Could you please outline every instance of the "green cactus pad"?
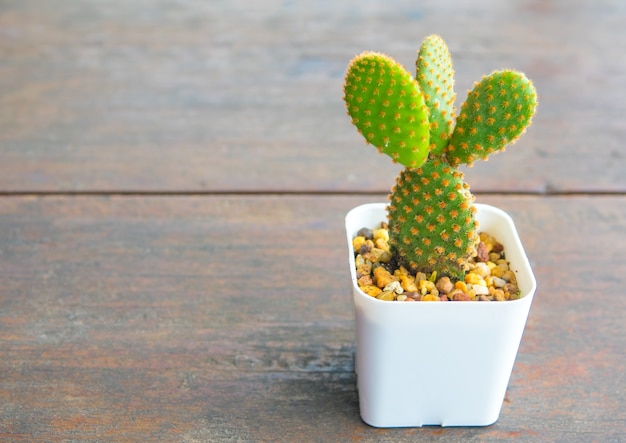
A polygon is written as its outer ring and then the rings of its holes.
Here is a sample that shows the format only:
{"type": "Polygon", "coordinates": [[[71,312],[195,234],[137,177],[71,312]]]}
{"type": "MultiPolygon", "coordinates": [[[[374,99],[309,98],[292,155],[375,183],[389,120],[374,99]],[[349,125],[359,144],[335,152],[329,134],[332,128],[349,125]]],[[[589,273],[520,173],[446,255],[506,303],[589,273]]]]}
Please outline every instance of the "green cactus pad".
{"type": "Polygon", "coordinates": [[[388,210],[390,234],[390,245],[400,264],[413,271],[436,270],[439,276],[445,275],[455,279],[462,279],[468,259],[475,254],[478,240],[477,223],[474,217],[475,209],[472,203],[474,198],[469,191],[469,187],[463,180],[463,174],[455,168],[437,159],[432,159],[419,168],[402,170],[391,193],[388,210]]]}
{"type": "Polygon", "coordinates": [[[428,110],[418,84],[408,71],[388,56],[372,52],[364,52],[351,61],[345,76],[344,97],[348,113],[353,123],[368,142],[377,147],[379,151],[388,155],[395,161],[409,167],[417,167],[423,164],[428,155],[429,143],[429,127],[428,110]]]}
{"type": "Polygon", "coordinates": [[[450,53],[446,44],[442,38],[436,35],[431,35],[424,40],[419,50],[416,65],[416,78],[423,92],[426,104],[430,111],[429,117],[430,125],[430,151],[434,154],[441,153],[448,143],[454,124],[455,111],[454,104],[456,96],[454,89],[454,73],[450,53]]]}
{"type": "Polygon", "coordinates": [[[351,121],[368,142],[406,167],[400,174],[392,191],[388,208],[390,244],[395,262],[411,271],[434,271],[440,276],[447,276],[454,280],[462,280],[472,258],[476,253],[479,240],[473,197],[458,168],[460,164],[471,164],[478,159],[487,159],[490,154],[504,149],[506,145],[515,142],[530,124],[537,106],[535,86],[521,73],[512,70],[496,71],[475,84],[461,108],[459,116],[455,117],[454,73],[448,47],[439,36],[433,35],[425,39],[418,52],[415,78],[388,56],[372,52],[364,52],[351,61],[345,76],[344,98],[351,121]]]}
{"type": "Polygon", "coordinates": [[[450,164],[455,165],[462,163],[471,164],[478,159],[486,159],[491,153],[502,150],[510,143],[515,142],[531,122],[537,103],[536,91],[531,82],[520,72],[507,70],[495,72],[483,78],[480,82],[476,83],[463,104],[447,149],[447,157],[450,164]]]}

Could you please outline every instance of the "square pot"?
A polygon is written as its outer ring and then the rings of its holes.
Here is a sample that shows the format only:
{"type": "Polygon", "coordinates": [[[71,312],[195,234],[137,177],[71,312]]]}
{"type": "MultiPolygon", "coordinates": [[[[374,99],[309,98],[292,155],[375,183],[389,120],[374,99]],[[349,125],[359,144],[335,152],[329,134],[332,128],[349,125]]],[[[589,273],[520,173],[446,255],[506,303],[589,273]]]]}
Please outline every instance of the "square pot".
{"type": "Polygon", "coordinates": [[[372,427],[417,427],[425,425],[458,426],[487,426],[497,421],[536,287],[536,281],[512,220],[504,211],[488,205],[476,204],[479,229],[497,238],[504,246],[507,259],[516,275],[521,295],[520,299],[500,302],[399,302],[381,301],[365,294],[358,288],[352,239],[361,227],[376,228],[387,216],[387,206],[384,202],[357,206],[346,215],[346,225],[356,321],[356,351],[355,366],[361,418],[372,427]]]}

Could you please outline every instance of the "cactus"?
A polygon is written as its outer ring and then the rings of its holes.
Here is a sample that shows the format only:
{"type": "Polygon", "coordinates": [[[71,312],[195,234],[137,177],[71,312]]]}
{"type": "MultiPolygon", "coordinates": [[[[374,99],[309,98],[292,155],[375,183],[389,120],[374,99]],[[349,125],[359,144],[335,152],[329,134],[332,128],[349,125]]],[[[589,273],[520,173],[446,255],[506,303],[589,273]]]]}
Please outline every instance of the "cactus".
{"type": "Polygon", "coordinates": [[[401,171],[391,195],[389,210],[390,245],[402,265],[414,271],[435,270],[440,275],[445,275],[459,279],[464,271],[466,262],[475,252],[475,246],[478,241],[477,226],[473,216],[474,212],[473,197],[469,191],[469,187],[463,180],[463,174],[455,168],[440,159],[432,159],[416,169],[407,168],[401,171]]]}
{"type": "Polygon", "coordinates": [[[462,107],[456,125],[446,152],[449,162],[456,165],[461,163],[472,164],[476,159],[485,158],[493,152],[503,150],[507,144],[515,142],[530,124],[536,108],[536,92],[531,82],[521,73],[514,71],[507,70],[494,72],[474,85],[462,107]]]}
{"type": "Polygon", "coordinates": [[[454,74],[451,57],[447,46],[441,37],[432,35],[426,38],[420,48],[416,64],[416,77],[423,92],[426,104],[429,110],[429,119],[431,130],[431,139],[430,151],[436,154],[441,152],[446,146],[454,124],[454,103],[456,96],[454,92],[454,74]]]}
{"type": "Polygon", "coordinates": [[[346,78],[345,89],[345,101],[353,123],[363,135],[367,141],[377,147],[379,151],[391,156],[393,160],[410,167],[419,167],[428,157],[430,132],[427,106],[417,81],[399,64],[387,56],[371,52],[365,52],[351,62],[346,78]]]}
{"type": "Polygon", "coordinates": [[[462,279],[479,240],[472,195],[458,166],[462,164],[472,165],[477,159],[485,159],[516,141],[531,123],[537,104],[535,88],[523,73],[510,70],[496,71],[476,83],[461,107],[459,115],[455,116],[454,72],[449,51],[441,36],[426,37],[418,52],[415,77],[390,57],[376,52],[363,52],[350,62],[345,76],[344,97],[348,114],[367,142],[405,167],[400,173],[390,194],[388,210],[391,249],[398,263],[413,271],[431,271],[457,279],[462,279]]]}

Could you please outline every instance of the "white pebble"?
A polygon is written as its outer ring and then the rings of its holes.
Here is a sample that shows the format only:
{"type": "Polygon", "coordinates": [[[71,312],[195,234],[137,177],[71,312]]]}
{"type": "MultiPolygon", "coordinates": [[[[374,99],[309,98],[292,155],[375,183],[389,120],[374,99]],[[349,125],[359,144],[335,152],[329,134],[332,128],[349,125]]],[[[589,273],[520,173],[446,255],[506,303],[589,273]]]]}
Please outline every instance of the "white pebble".
{"type": "Polygon", "coordinates": [[[402,294],[404,291],[399,281],[393,281],[389,283],[384,287],[383,291],[392,291],[396,293],[397,294],[402,294]]]}
{"type": "Polygon", "coordinates": [[[478,272],[479,275],[484,278],[490,275],[491,273],[490,269],[489,268],[486,263],[482,262],[479,262],[475,264],[475,268],[478,272]]]}
{"type": "Polygon", "coordinates": [[[486,286],[478,285],[473,285],[472,288],[475,291],[476,295],[488,295],[489,293],[489,291],[487,287],[486,286]]]}
{"type": "Polygon", "coordinates": [[[506,282],[505,280],[494,276],[493,278],[492,276],[493,285],[497,288],[501,288],[505,286],[506,282]]]}

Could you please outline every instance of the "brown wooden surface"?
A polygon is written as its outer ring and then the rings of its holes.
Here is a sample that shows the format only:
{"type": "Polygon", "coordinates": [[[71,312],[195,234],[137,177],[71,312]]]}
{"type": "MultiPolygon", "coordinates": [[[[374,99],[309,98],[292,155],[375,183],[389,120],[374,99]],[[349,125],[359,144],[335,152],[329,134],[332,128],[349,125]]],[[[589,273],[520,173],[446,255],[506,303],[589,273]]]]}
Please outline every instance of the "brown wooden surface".
{"type": "Polygon", "coordinates": [[[295,442],[505,441],[620,442],[626,434],[626,297],[626,162],[624,153],[626,86],[626,9],[618,2],[609,0],[480,2],[425,1],[343,2],[120,0],[0,0],[0,441],[15,442],[295,442]],[[354,54],[368,49],[386,52],[411,67],[419,41],[429,33],[440,33],[450,45],[455,64],[459,97],[482,75],[500,67],[519,68],[535,81],[541,100],[533,128],[509,151],[466,172],[480,202],[495,204],[513,215],[539,285],[498,423],[486,428],[374,429],[360,421],[353,366],[354,327],[343,220],[348,209],[365,202],[383,201],[398,168],[363,144],[344,113],[340,90],[345,66],[354,54]]]}
{"type": "Polygon", "coordinates": [[[341,196],[115,197],[14,197],[1,199],[0,238],[2,253],[0,433],[1,441],[132,441],[404,441],[408,437],[446,441],[496,441],[512,435],[532,441],[617,441],[626,433],[624,405],[626,331],[624,327],[624,227],[626,208],[623,197],[565,197],[483,196],[479,200],[502,207],[513,215],[540,283],[499,422],[489,428],[376,430],[360,422],[353,373],[353,318],[341,217],[354,205],[383,198],[341,196]]]}
{"type": "Polygon", "coordinates": [[[347,61],[363,49],[387,52],[410,69],[421,39],[429,33],[440,33],[450,46],[455,65],[459,102],[473,82],[495,69],[506,67],[520,69],[536,82],[540,103],[534,126],[516,147],[469,172],[475,190],[550,192],[569,191],[626,192],[626,158],[622,142],[626,135],[622,117],[626,112],[626,14],[621,2],[608,0],[512,1],[487,0],[460,5],[452,1],[336,2],[233,1],[175,0],[66,0],[3,0],[0,4],[0,142],[2,146],[0,189],[4,191],[257,191],[387,191],[396,168],[365,146],[345,115],[341,89],[347,61]]]}

